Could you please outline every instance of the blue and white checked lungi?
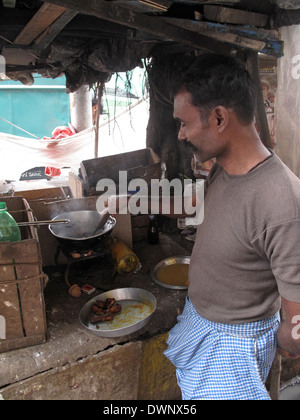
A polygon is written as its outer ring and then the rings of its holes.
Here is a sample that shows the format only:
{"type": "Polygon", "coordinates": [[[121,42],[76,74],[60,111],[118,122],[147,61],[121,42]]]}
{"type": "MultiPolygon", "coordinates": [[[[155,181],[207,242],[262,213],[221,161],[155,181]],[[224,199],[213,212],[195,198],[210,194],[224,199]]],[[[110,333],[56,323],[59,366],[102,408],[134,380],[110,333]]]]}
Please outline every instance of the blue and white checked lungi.
{"type": "Polygon", "coordinates": [[[188,400],[270,400],[265,384],[276,353],[276,334],[280,321],[279,313],[272,317],[261,321],[243,324],[224,324],[208,321],[197,313],[188,297],[183,313],[178,318],[178,324],[169,332],[168,347],[164,354],[175,366],[178,383],[182,392],[182,399],[188,400]]]}

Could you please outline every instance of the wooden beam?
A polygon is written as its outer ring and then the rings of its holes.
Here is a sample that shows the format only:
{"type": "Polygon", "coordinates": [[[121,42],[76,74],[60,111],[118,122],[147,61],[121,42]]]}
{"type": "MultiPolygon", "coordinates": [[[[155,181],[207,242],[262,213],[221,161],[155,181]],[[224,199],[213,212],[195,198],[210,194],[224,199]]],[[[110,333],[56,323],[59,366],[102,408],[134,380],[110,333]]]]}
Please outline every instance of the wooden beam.
{"type": "Polygon", "coordinates": [[[165,21],[172,24],[204,35],[209,36],[222,42],[226,42],[234,45],[235,47],[252,49],[259,52],[263,50],[266,45],[264,41],[249,38],[236,34],[232,33],[229,31],[215,31],[203,28],[202,26],[202,22],[191,20],[178,19],[170,18],[160,18],[165,21]]]}
{"type": "Polygon", "coordinates": [[[46,48],[57,36],[63,29],[77,14],[77,12],[72,10],[67,10],[57,19],[56,19],[54,23],[45,29],[43,33],[42,33],[35,39],[34,43],[40,47],[38,48],[46,48]]]}
{"type": "Polygon", "coordinates": [[[168,11],[168,10],[171,6],[173,2],[173,0],[114,0],[114,3],[130,9],[140,13],[163,13],[168,11]]]}
{"type": "Polygon", "coordinates": [[[185,2],[191,4],[189,3],[198,4],[209,4],[228,5],[233,5],[237,4],[241,2],[241,0],[181,0],[184,4],[185,2]]]}
{"type": "Polygon", "coordinates": [[[156,19],[156,17],[138,14],[131,10],[117,6],[112,3],[101,0],[50,0],[47,2],[53,4],[77,11],[79,13],[92,15],[105,20],[123,25],[131,28],[140,30],[157,35],[162,39],[176,41],[196,49],[224,54],[231,54],[233,48],[221,42],[210,37],[195,33],[175,26],[156,19]]]}
{"type": "Polygon", "coordinates": [[[229,43],[236,47],[250,49],[264,54],[271,55],[275,57],[279,57],[283,56],[283,42],[274,35],[276,31],[271,31],[245,26],[237,26],[213,23],[211,22],[205,22],[194,20],[161,17],[157,17],[157,19],[162,19],[168,23],[185,28],[185,29],[205,35],[221,41],[229,43]]]}
{"type": "Polygon", "coordinates": [[[66,12],[67,9],[65,7],[44,3],[38,11],[24,28],[14,41],[15,44],[20,45],[29,45],[57,19],[66,12]]]}
{"type": "Polygon", "coordinates": [[[226,7],[212,6],[204,6],[204,15],[206,19],[222,23],[241,24],[246,24],[255,26],[260,27],[265,27],[268,22],[268,15],[230,8],[226,7]]]}

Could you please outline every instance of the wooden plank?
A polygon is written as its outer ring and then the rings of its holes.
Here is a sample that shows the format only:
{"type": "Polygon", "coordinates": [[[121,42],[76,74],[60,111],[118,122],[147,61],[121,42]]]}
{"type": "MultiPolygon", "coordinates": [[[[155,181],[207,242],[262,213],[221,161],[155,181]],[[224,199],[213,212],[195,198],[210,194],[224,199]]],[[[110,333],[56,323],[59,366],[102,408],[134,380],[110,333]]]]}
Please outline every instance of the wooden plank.
{"type": "Polygon", "coordinates": [[[169,8],[172,4],[174,0],[113,0],[115,4],[117,4],[122,5],[122,6],[133,10],[140,13],[160,13],[167,12],[169,8]]]}
{"type": "Polygon", "coordinates": [[[46,330],[45,307],[43,293],[43,280],[40,256],[38,242],[34,239],[13,243],[0,244],[0,314],[4,316],[6,321],[6,340],[0,340],[0,351],[6,351],[18,347],[24,347],[26,343],[35,343],[38,335],[38,342],[45,341],[46,330]],[[22,342],[23,337],[27,337],[26,341],[22,342]]]}
{"type": "Polygon", "coordinates": [[[69,186],[72,194],[72,198],[81,198],[85,196],[85,189],[83,180],[79,178],[77,174],[72,171],[70,172],[69,173],[69,186]]]}
{"type": "Polygon", "coordinates": [[[268,22],[268,15],[241,10],[211,5],[212,6],[204,6],[204,17],[209,20],[218,22],[222,23],[241,24],[246,24],[255,26],[260,27],[265,27],[268,22]]]}
{"type": "Polygon", "coordinates": [[[38,11],[15,39],[14,43],[18,45],[29,45],[57,19],[66,12],[66,8],[60,6],[44,3],[38,11]]]}
{"type": "Polygon", "coordinates": [[[23,323],[24,329],[26,336],[33,336],[44,333],[44,335],[46,331],[45,316],[45,306],[43,294],[43,282],[42,278],[32,279],[18,283],[23,317],[23,323]]]}
{"type": "Polygon", "coordinates": [[[38,243],[34,240],[31,240],[22,242],[22,252],[19,253],[15,259],[16,265],[16,277],[21,280],[18,284],[21,305],[23,318],[23,327],[27,337],[41,333],[46,330],[45,329],[44,303],[43,294],[42,281],[39,277],[42,271],[38,243]],[[24,281],[27,277],[29,281],[24,281]]]}
{"type": "MultiPolygon", "coordinates": [[[[13,262],[16,249],[13,244],[7,243],[1,243],[0,246],[0,315],[4,316],[6,323],[6,340],[22,338],[24,337],[22,325],[22,318],[18,290],[15,281],[15,272],[13,262]]],[[[0,350],[1,346],[2,340],[0,340],[0,350]]]]}
{"type": "MultiPolygon", "coordinates": [[[[18,291],[16,285],[10,281],[15,278],[14,268],[12,264],[12,259],[6,259],[7,265],[3,262],[0,266],[0,315],[4,316],[6,324],[6,336],[5,340],[0,340],[0,351],[4,342],[11,339],[18,339],[24,337],[22,326],[22,321],[19,300],[18,291]]],[[[0,247],[0,253],[6,245],[2,243],[0,247]]],[[[0,260],[1,262],[1,255],[0,260]]]]}
{"type": "Polygon", "coordinates": [[[260,40],[251,39],[234,33],[208,30],[201,27],[202,22],[195,21],[191,20],[187,20],[170,18],[161,18],[169,23],[204,35],[209,36],[222,42],[232,43],[235,47],[246,48],[252,49],[259,52],[265,49],[266,43],[260,40]]]}
{"type": "Polygon", "coordinates": [[[184,3],[187,2],[185,3],[202,4],[210,4],[227,5],[233,5],[237,4],[241,2],[241,0],[181,0],[183,4],[184,3]]]}
{"type": "MultiPolygon", "coordinates": [[[[6,338],[0,341],[0,352],[14,349],[40,343],[45,341],[46,333],[45,307],[43,293],[43,284],[44,276],[42,272],[42,263],[41,259],[38,239],[34,230],[29,229],[26,235],[22,235],[23,240],[18,242],[10,243],[0,243],[0,315],[5,316],[6,326],[6,338]]],[[[31,210],[26,200],[21,197],[4,197],[2,200],[6,202],[8,210],[18,222],[25,221],[33,221],[31,210]]]]}
{"type": "Polygon", "coordinates": [[[157,17],[157,19],[162,19],[171,24],[185,28],[191,31],[200,33],[207,36],[226,42],[233,44],[233,46],[244,48],[248,48],[252,50],[276,57],[282,57],[284,45],[283,41],[279,40],[279,35],[274,31],[270,31],[247,26],[236,26],[209,22],[205,22],[194,20],[181,19],[173,18],[157,17]]]}
{"type": "Polygon", "coordinates": [[[34,42],[36,44],[41,48],[46,48],[56,37],[62,30],[78,13],[75,11],[70,10],[66,10],[60,17],[56,19],[54,23],[48,27],[47,28],[47,29],[36,38],[34,42]]]}
{"type": "Polygon", "coordinates": [[[101,0],[72,0],[49,0],[48,3],[62,6],[84,14],[92,15],[105,20],[123,25],[131,28],[145,31],[156,35],[165,40],[177,41],[196,49],[200,49],[206,51],[214,51],[225,55],[232,53],[233,48],[219,41],[203,35],[199,34],[171,25],[159,20],[152,16],[147,16],[142,14],[138,14],[131,10],[117,6],[109,2],[101,0]]]}

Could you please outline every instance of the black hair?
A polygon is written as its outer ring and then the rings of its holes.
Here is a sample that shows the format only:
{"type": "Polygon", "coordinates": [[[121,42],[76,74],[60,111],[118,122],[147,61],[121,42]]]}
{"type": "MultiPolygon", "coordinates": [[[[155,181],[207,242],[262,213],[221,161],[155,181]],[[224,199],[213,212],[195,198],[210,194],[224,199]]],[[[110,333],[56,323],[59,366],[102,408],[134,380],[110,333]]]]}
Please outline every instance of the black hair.
{"type": "Polygon", "coordinates": [[[184,89],[192,95],[192,104],[202,110],[203,119],[207,119],[210,112],[217,106],[222,106],[233,109],[241,123],[245,125],[251,124],[254,120],[256,101],[256,89],[253,81],[242,62],[232,57],[214,54],[203,54],[195,58],[183,76],[180,90],[184,89]]]}

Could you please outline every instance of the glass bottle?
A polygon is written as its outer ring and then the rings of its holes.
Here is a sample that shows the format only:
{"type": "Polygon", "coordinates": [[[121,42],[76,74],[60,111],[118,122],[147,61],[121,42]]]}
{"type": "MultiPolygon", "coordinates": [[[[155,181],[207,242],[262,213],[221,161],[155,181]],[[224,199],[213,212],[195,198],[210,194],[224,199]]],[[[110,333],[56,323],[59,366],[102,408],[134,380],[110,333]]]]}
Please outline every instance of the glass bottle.
{"type": "Polygon", "coordinates": [[[155,218],[153,215],[150,215],[149,217],[148,236],[148,240],[149,244],[155,244],[159,243],[159,233],[155,218]]]}

